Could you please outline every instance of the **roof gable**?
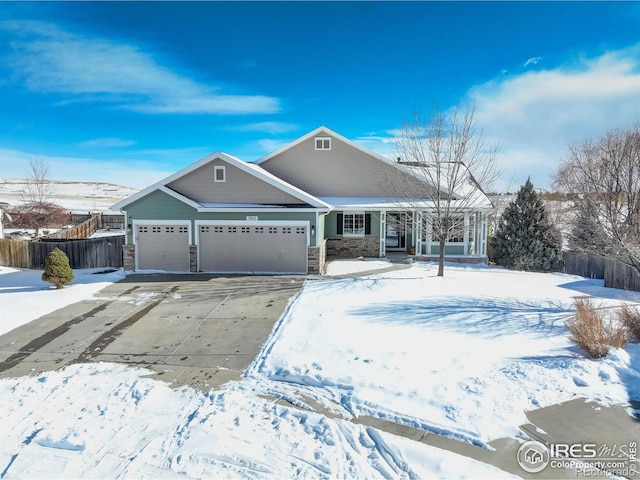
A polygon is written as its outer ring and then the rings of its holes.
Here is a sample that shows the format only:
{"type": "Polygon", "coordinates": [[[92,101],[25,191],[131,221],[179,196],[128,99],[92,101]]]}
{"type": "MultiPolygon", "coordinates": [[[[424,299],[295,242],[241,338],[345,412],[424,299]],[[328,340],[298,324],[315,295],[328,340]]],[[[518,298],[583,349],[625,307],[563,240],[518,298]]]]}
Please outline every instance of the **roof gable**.
{"type": "Polygon", "coordinates": [[[197,208],[209,203],[225,204],[251,203],[256,204],[284,204],[305,206],[310,205],[317,208],[328,208],[327,204],[292,185],[285,182],[259,167],[245,162],[233,156],[220,152],[215,152],[173,174],[130,197],[114,205],[111,209],[121,209],[157,190],[161,190],[188,204],[197,208]],[[214,183],[214,165],[226,166],[230,182],[214,183]]]}
{"type": "Polygon", "coordinates": [[[348,139],[325,127],[320,127],[257,161],[258,165],[278,177],[317,197],[364,197],[379,196],[389,178],[395,178],[398,174],[397,167],[388,159],[348,139]],[[330,148],[317,149],[315,141],[317,137],[330,138],[330,148]]]}
{"type": "Polygon", "coordinates": [[[272,158],[302,143],[319,136],[328,136],[338,140],[365,154],[375,158],[385,163],[391,163],[390,161],[378,153],[359,144],[324,126],[321,126],[295,140],[264,156],[255,161],[255,165],[260,165],[272,158]]]}

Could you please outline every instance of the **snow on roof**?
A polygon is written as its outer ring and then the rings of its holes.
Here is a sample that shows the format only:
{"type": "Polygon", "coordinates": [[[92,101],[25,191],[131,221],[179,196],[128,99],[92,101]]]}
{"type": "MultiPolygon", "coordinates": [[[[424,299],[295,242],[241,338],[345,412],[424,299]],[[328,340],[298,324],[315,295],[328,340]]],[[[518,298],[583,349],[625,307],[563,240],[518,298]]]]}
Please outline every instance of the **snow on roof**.
{"type": "MultiPolygon", "coordinates": [[[[269,205],[265,204],[245,203],[213,203],[201,202],[200,205],[204,208],[247,208],[251,209],[258,208],[288,208],[284,205],[269,205]]],[[[300,207],[305,207],[304,205],[300,205],[300,207]]]]}

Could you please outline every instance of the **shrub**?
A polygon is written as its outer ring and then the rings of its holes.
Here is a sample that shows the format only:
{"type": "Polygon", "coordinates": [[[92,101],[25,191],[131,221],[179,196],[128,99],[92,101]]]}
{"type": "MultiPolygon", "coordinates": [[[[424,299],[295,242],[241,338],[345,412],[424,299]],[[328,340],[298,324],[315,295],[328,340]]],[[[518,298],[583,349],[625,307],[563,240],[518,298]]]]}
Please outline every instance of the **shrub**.
{"type": "Polygon", "coordinates": [[[599,358],[607,355],[611,347],[618,348],[622,347],[626,343],[628,331],[626,326],[616,321],[615,322],[604,318],[601,310],[589,299],[577,299],[575,302],[575,316],[566,322],[571,334],[570,339],[584,349],[592,358],[599,358]]]}
{"type": "Polygon", "coordinates": [[[65,284],[73,281],[74,275],[70,266],[68,257],[63,251],[56,247],[53,251],[48,254],[45,260],[45,265],[44,272],[42,275],[42,280],[50,282],[58,288],[62,288],[65,284]]]}
{"type": "Polygon", "coordinates": [[[618,312],[618,316],[621,323],[626,326],[629,332],[636,342],[640,342],[640,310],[636,307],[632,307],[628,304],[624,304],[618,312]]]}

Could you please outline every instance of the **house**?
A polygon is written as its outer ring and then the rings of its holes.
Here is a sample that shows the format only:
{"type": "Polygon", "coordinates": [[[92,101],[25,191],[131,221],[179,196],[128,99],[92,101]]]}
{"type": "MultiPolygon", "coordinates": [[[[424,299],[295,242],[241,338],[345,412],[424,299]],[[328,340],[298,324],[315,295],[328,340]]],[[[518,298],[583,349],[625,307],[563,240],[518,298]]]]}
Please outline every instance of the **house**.
{"type": "MultiPolygon", "coordinates": [[[[409,252],[429,258],[438,254],[438,244],[432,241],[430,232],[432,201],[426,198],[419,204],[392,197],[385,188],[391,178],[404,177],[419,181],[410,167],[389,160],[325,127],[320,127],[251,164],[221,152],[213,153],[115,205],[111,209],[124,211],[128,234],[124,252],[125,270],[158,269],[176,271],[242,273],[322,273],[326,257],[382,257],[391,251],[409,252]]],[[[459,235],[446,245],[445,254],[453,260],[486,261],[487,216],[492,205],[479,187],[463,195],[480,195],[483,201],[457,213],[465,224],[459,235]]]]}

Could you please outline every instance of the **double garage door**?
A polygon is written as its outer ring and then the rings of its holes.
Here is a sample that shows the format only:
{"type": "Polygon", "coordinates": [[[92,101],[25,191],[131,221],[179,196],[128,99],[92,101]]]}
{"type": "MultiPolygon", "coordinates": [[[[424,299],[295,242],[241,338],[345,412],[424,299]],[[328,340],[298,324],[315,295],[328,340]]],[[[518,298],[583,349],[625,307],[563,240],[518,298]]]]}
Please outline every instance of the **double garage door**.
{"type": "MultiPolygon", "coordinates": [[[[198,271],[206,272],[235,273],[307,273],[307,265],[308,225],[297,222],[278,223],[260,222],[198,222],[197,227],[198,271]]],[[[182,271],[189,271],[189,225],[171,225],[137,225],[137,268],[182,271]]]]}

